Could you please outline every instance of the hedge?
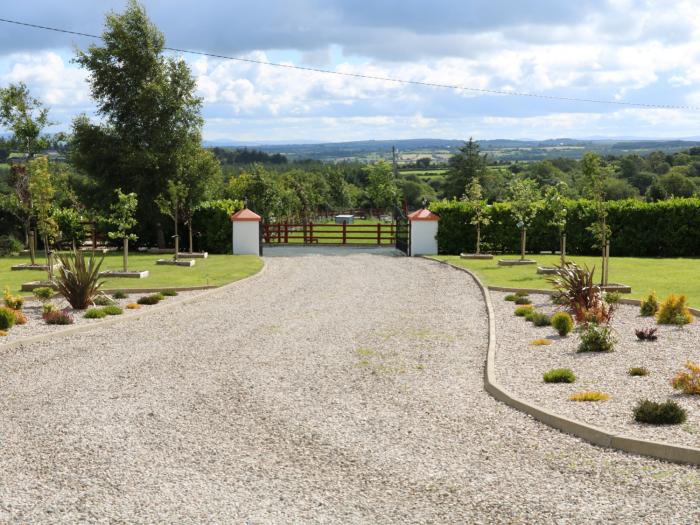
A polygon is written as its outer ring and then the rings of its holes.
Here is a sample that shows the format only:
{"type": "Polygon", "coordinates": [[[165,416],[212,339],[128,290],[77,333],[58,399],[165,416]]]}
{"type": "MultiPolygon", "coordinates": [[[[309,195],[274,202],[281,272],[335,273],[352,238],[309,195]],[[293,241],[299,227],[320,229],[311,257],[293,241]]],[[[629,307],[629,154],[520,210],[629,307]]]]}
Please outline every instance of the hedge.
{"type": "Polygon", "coordinates": [[[232,229],[230,215],[243,208],[242,201],[224,199],[204,202],[198,208],[193,217],[193,230],[198,234],[195,238],[196,249],[207,251],[211,253],[232,253],[232,229]]]}
{"type": "MultiPolygon", "coordinates": [[[[611,255],[620,256],[655,257],[700,256],[700,198],[685,198],[649,203],[632,199],[608,202],[608,223],[611,229],[611,255]]],[[[438,249],[441,254],[458,254],[462,252],[473,252],[476,235],[474,226],[469,224],[473,212],[469,203],[455,200],[444,200],[431,203],[430,210],[441,216],[438,229],[438,249]]],[[[510,202],[499,202],[491,205],[491,224],[482,228],[482,251],[519,253],[520,233],[510,212],[510,202]]],[[[594,247],[594,238],[587,228],[594,220],[593,203],[586,200],[567,201],[568,221],[566,230],[567,238],[567,253],[574,255],[597,255],[600,251],[594,247]]],[[[559,242],[556,228],[548,224],[548,212],[540,208],[532,225],[528,228],[527,249],[531,252],[559,250],[559,242]]]]}

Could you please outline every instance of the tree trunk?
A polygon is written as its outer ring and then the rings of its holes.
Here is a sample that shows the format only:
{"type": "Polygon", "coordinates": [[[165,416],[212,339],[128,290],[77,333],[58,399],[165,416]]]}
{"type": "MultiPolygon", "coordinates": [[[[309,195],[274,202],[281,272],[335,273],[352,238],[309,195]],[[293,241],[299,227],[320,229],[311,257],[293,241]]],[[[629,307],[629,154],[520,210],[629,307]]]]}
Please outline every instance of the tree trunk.
{"type": "Polygon", "coordinates": [[[28,245],[30,256],[32,266],[36,264],[35,257],[36,252],[35,251],[36,247],[35,238],[35,233],[33,230],[29,230],[29,240],[28,245]]]}
{"type": "Polygon", "coordinates": [[[477,232],[476,243],[476,254],[479,255],[480,253],[480,224],[477,224],[477,229],[476,227],[477,232]]]}
{"type": "Polygon", "coordinates": [[[194,253],[193,246],[193,240],[192,225],[192,221],[191,217],[188,223],[188,238],[189,252],[190,254],[194,253]]]}
{"type": "Polygon", "coordinates": [[[566,235],[564,232],[561,236],[560,243],[560,247],[561,263],[562,267],[565,263],[566,255],[566,235]]]}
{"type": "Polygon", "coordinates": [[[176,218],[174,221],[174,229],[175,233],[174,237],[175,241],[175,247],[174,260],[178,260],[179,245],[178,224],[178,222],[176,218]]]}
{"type": "Polygon", "coordinates": [[[521,231],[521,260],[525,260],[526,244],[526,227],[523,227],[521,231]]]}
{"type": "Polygon", "coordinates": [[[605,269],[607,264],[606,251],[607,238],[606,237],[606,221],[603,217],[602,222],[601,238],[602,256],[602,263],[601,280],[601,284],[605,286],[605,269]]]}
{"type": "Polygon", "coordinates": [[[123,271],[126,272],[128,271],[128,238],[124,236],[123,241],[123,271]]]}
{"type": "Polygon", "coordinates": [[[48,275],[49,281],[52,281],[53,275],[52,253],[49,247],[48,238],[46,235],[43,239],[48,269],[48,275]]]}

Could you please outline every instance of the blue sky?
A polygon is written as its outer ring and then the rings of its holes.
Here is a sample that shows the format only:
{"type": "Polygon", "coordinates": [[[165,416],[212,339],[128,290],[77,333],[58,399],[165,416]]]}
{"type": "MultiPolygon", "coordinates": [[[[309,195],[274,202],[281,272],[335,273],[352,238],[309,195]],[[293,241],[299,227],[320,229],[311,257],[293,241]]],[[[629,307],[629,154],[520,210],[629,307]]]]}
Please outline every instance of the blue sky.
{"type": "MultiPolygon", "coordinates": [[[[168,46],[341,71],[491,89],[524,91],[538,94],[700,107],[700,1],[560,0],[517,1],[483,0],[257,0],[144,0],[151,19],[163,30],[168,46]]],[[[497,96],[364,80],[184,55],[198,81],[198,92],[204,98],[205,139],[239,141],[327,141],[414,138],[544,138],[605,136],[671,138],[700,136],[700,111],[651,109],[497,96]]],[[[69,129],[71,119],[80,112],[94,112],[83,72],[70,61],[76,47],[86,48],[90,39],[0,24],[0,85],[24,80],[50,107],[55,129],[69,129]]],[[[125,2],[109,0],[25,0],[0,6],[0,17],[95,34],[102,32],[105,11],[124,9],[125,2]]]]}

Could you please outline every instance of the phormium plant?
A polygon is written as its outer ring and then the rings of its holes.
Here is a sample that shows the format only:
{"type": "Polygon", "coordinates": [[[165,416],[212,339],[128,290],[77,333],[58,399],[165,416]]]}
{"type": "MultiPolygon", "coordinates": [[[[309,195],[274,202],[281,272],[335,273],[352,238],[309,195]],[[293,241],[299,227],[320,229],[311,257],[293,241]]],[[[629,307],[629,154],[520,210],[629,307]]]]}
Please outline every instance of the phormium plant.
{"type": "Polygon", "coordinates": [[[71,254],[58,254],[61,265],[58,270],[56,282],[59,291],[74,309],[85,309],[92,304],[92,300],[99,292],[104,282],[99,276],[100,268],[104,259],[104,255],[98,260],[93,252],[87,260],[83,252],[75,249],[71,254]]]}

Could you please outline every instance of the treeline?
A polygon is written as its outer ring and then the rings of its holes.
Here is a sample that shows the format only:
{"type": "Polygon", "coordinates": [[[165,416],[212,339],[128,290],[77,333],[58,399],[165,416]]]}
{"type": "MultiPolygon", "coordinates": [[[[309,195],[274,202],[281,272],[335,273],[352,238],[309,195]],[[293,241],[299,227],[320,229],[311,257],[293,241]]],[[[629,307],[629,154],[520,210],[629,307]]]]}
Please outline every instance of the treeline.
{"type": "Polygon", "coordinates": [[[288,161],[286,156],[280,153],[269,154],[259,150],[244,148],[227,148],[215,147],[210,150],[222,165],[242,165],[258,163],[277,165],[287,164],[288,161]]]}

